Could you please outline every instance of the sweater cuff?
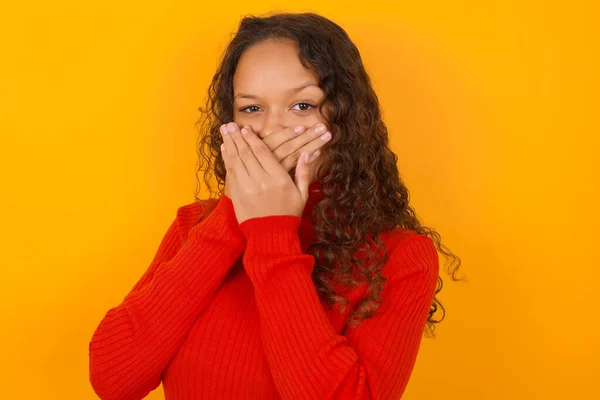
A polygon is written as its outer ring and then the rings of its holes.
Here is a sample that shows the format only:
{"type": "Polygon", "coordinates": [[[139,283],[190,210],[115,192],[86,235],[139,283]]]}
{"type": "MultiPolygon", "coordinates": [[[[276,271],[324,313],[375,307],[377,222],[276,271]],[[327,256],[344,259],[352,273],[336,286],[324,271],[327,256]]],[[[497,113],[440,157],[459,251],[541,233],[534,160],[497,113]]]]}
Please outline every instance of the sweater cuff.
{"type": "Polygon", "coordinates": [[[264,217],[251,218],[243,222],[239,226],[240,230],[244,236],[247,244],[246,251],[255,252],[259,254],[272,256],[277,255],[293,255],[302,253],[300,240],[298,235],[298,231],[301,221],[301,217],[290,215],[276,215],[264,217]]]}

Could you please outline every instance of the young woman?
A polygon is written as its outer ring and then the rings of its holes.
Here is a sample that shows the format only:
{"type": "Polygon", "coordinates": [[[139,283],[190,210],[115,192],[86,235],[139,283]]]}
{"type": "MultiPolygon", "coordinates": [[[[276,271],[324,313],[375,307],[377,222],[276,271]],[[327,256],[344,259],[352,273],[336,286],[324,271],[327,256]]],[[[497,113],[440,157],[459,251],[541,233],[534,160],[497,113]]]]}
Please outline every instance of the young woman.
{"type": "Polygon", "coordinates": [[[399,399],[407,385],[424,331],[440,320],[433,317],[440,304],[435,297],[440,288],[438,251],[459,260],[441,244],[438,233],[421,225],[409,203],[409,194],[398,175],[396,155],[388,148],[388,132],[382,120],[378,103],[358,51],[342,28],[320,15],[306,13],[244,18],[227,50],[209,88],[198,147],[200,170],[214,174],[225,192],[217,199],[196,200],[179,208],[151,264],[120,305],[110,309],[97,327],[89,345],[90,377],[93,388],[102,399],[141,399],[163,382],[166,399],[399,399]]]}

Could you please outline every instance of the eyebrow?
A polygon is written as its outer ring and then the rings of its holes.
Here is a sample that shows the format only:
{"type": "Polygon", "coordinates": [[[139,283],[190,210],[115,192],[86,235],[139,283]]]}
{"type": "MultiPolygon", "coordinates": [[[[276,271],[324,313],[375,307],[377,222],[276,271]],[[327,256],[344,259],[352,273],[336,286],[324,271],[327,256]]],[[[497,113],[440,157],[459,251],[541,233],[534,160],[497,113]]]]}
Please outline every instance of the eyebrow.
{"type": "MultiPolygon", "coordinates": [[[[290,89],[289,91],[292,92],[299,92],[304,89],[311,86],[315,86],[318,87],[318,85],[313,83],[306,83],[299,87],[290,89]]],[[[257,96],[249,94],[241,93],[240,93],[233,98],[240,98],[257,99],[257,96]]]]}

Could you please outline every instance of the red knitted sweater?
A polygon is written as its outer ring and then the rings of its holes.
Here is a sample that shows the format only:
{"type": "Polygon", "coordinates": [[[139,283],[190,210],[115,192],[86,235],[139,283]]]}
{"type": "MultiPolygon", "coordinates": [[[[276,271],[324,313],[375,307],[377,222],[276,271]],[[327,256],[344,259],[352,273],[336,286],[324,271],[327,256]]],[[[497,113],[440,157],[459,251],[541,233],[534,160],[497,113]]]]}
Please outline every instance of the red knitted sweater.
{"type": "Polygon", "coordinates": [[[381,297],[382,303],[374,316],[355,327],[346,327],[346,319],[365,293],[365,285],[346,292],[351,301],[344,313],[336,306],[330,309],[319,295],[311,278],[314,262],[313,255],[303,253],[316,239],[310,216],[315,203],[322,197],[320,182],[310,184],[311,194],[302,217],[288,215],[253,218],[238,224],[231,199],[226,196],[180,206],[147,271],[118,305],[108,310],[96,329],[89,344],[89,371],[92,387],[101,399],[128,400],[142,399],[162,382],[166,400],[220,399],[399,399],[405,390],[414,365],[437,282],[439,269],[438,254],[431,239],[409,230],[398,229],[381,234],[389,254],[382,275],[387,278],[381,297]]]}

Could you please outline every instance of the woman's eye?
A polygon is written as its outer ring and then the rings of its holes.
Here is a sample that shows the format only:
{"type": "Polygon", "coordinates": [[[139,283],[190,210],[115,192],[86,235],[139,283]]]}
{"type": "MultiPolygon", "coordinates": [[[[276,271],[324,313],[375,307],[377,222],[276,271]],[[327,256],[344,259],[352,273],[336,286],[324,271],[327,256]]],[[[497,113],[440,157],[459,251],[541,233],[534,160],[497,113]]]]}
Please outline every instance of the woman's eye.
{"type": "MultiPolygon", "coordinates": [[[[306,111],[314,107],[312,104],[305,102],[300,102],[295,105],[292,109],[293,110],[302,111],[306,111]]],[[[256,105],[250,105],[240,108],[240,112],[250,113],[254,113],[260,111],[260,107],[256,105]]]]}
{"type": "Polygon", "coordinates": [[[297,103],[292,109],[298,110],[301,111],[305,111],[311,108],[311,107],[315,107],[311,104],[306,102],[299,102],[301,103],[297,103]]]}
{"type": "Polygon", "coordinates": [[[259,111],[259,107],[255,105],[251,105],[244,107],[240,109],[241,112],[245,112],[250,113],[254,112],[259,111]]]}

